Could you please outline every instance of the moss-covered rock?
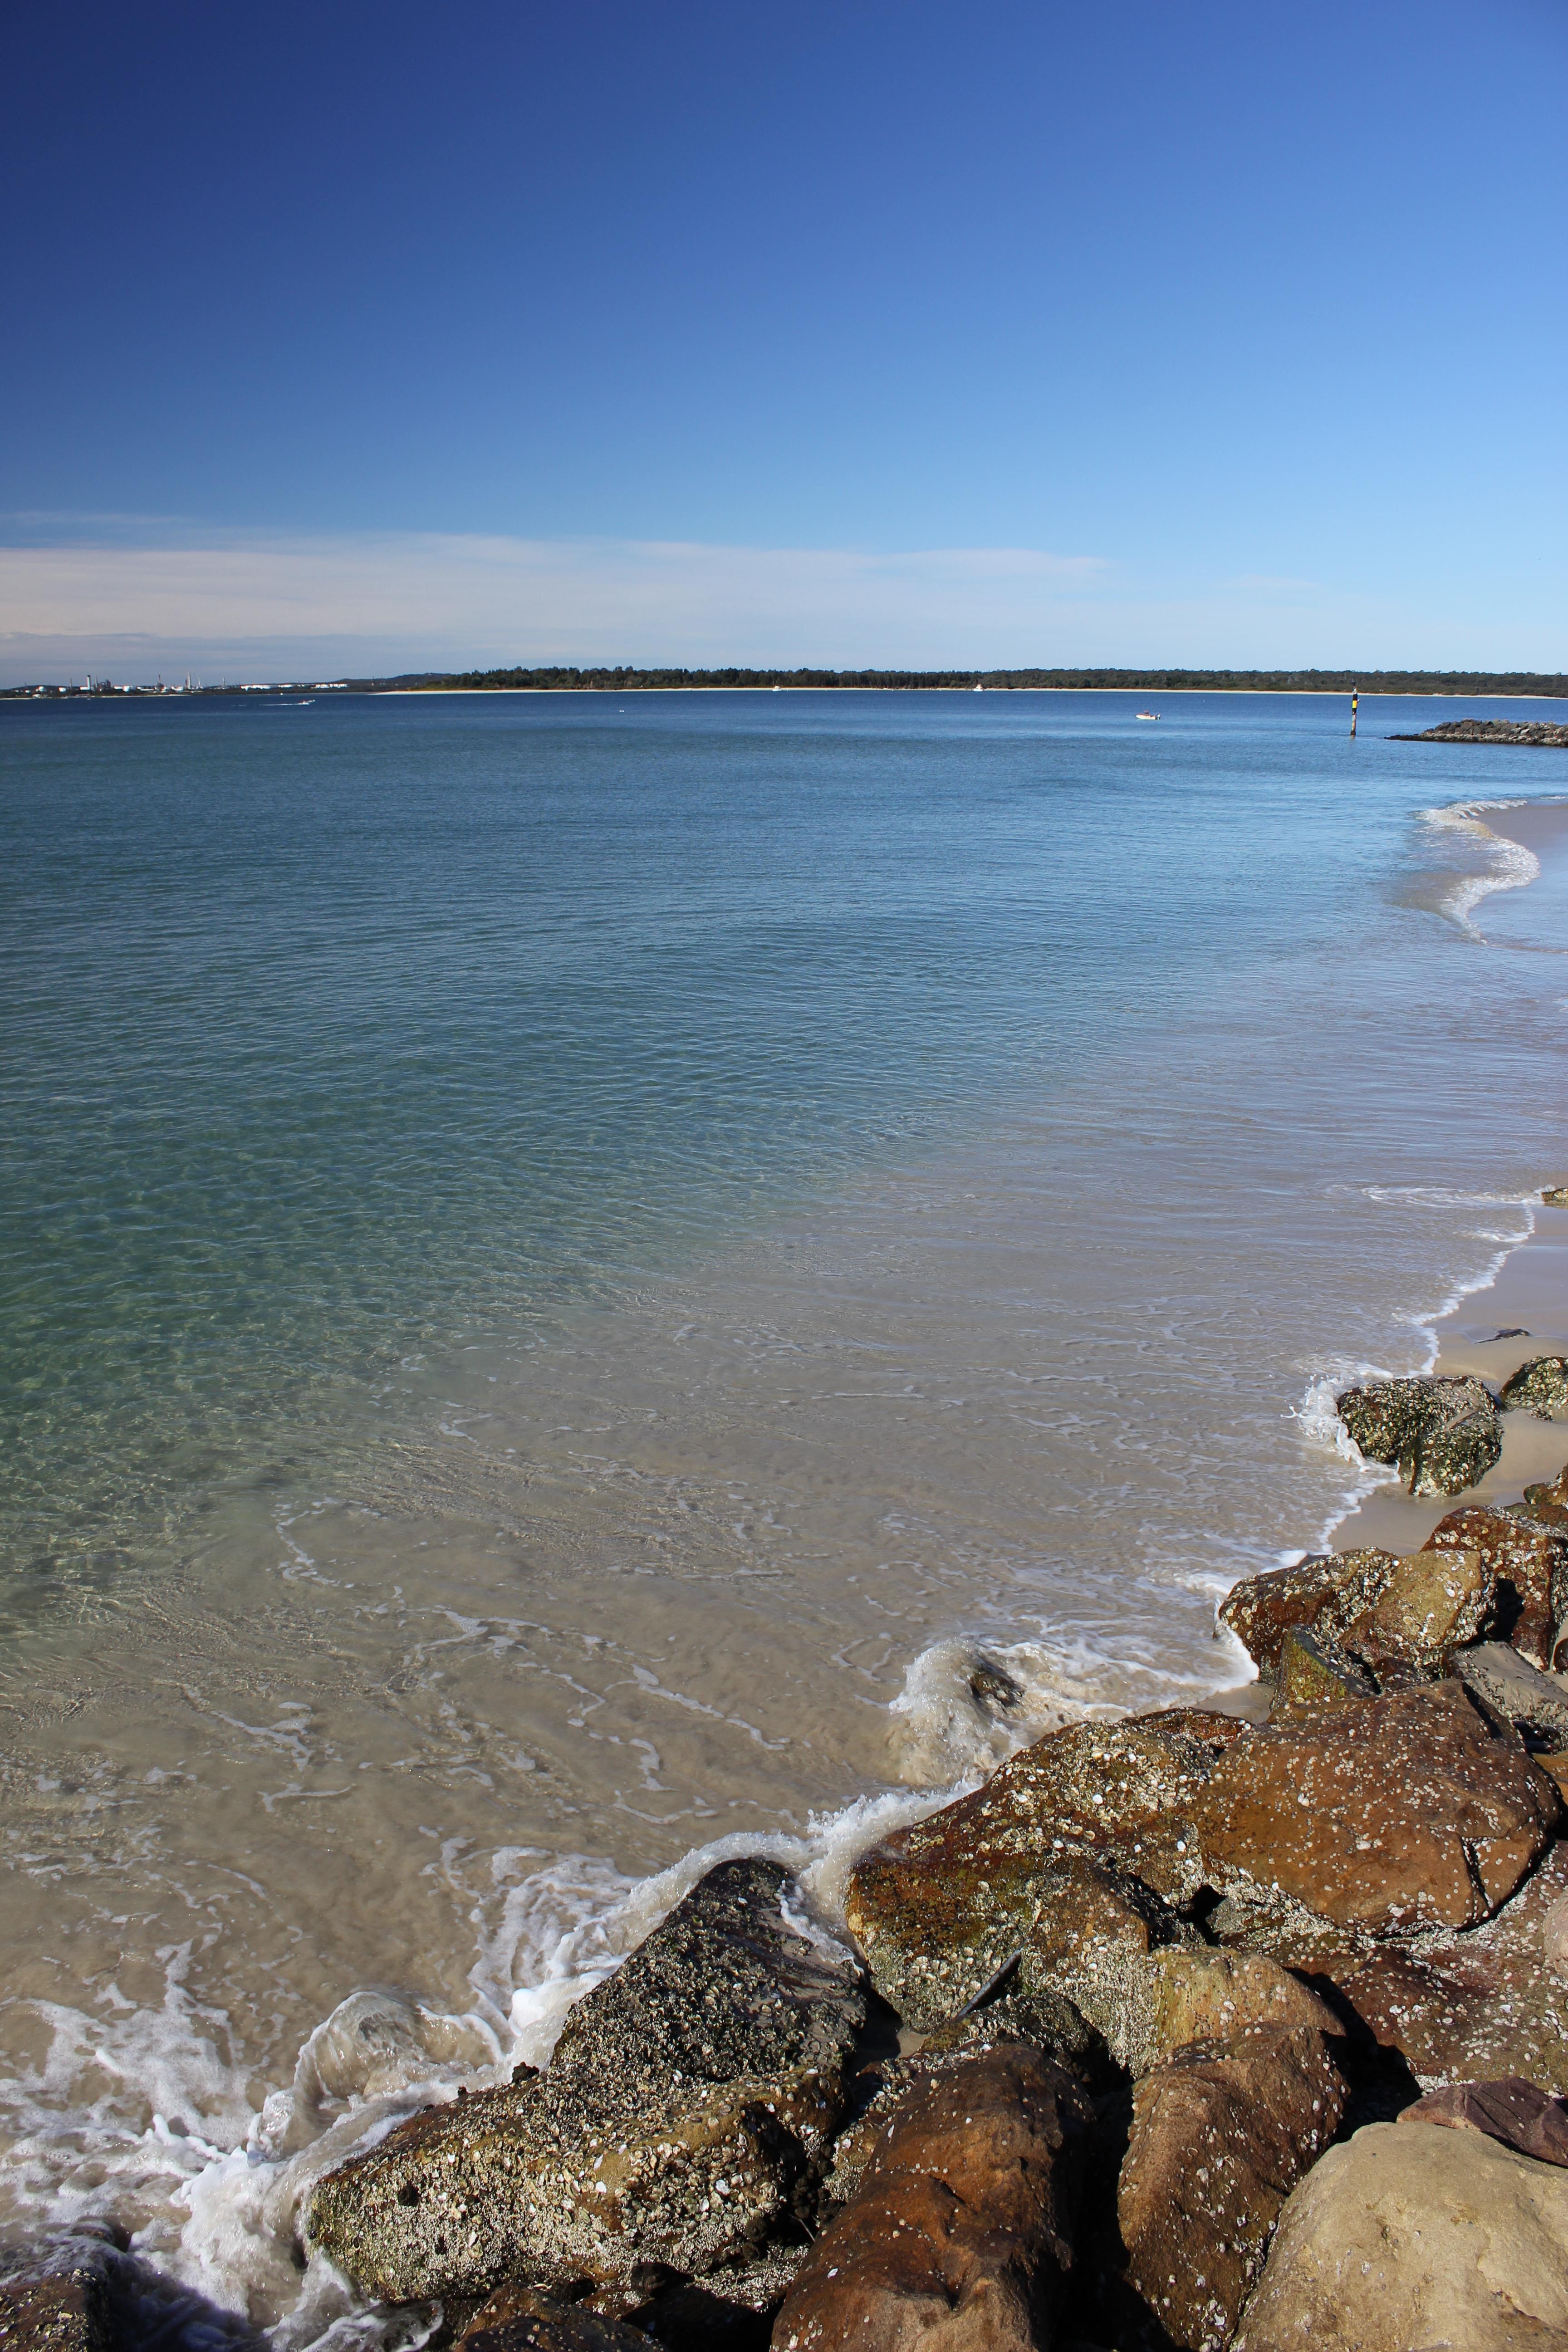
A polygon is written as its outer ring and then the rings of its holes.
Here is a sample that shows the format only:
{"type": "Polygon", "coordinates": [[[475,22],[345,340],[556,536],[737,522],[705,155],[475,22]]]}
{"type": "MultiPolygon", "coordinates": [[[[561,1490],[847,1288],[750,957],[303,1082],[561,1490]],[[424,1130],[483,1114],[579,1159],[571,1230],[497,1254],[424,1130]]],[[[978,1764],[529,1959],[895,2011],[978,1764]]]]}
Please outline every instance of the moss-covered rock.
{"type": "Polygon", "coordinates": [[[1337,1650],[1329,1641],[1306,1627],[1289,1627],[1281,1644],[1276,1680],[1280,1707],[1308,1710],[1343,1705],[1376,1696],[1377,1685],[1366,1669],[1337,1650]]]}

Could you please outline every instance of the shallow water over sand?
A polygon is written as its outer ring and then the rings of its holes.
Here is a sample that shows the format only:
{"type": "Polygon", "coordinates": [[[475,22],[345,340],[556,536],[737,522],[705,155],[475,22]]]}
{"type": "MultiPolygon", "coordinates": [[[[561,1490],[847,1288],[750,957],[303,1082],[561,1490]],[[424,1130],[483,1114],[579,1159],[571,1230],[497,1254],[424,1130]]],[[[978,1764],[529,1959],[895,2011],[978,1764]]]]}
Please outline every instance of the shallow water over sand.
{"type": "Polygon", "coordinates": [[[336,710],[309,757],[253,730],[213,747],[42,743],[20,818],[34,862],[9,982],[23,1011],[16,1218],[32,1255],[12,1369],[3,2035],[14,2208],[110,2205],[208,2294],[274,2318],[293,2275],[212,2150],[271,2147],[263,2111],[315,2026],[357,1986],[389,1985],[468,2022],[453,2046],[466,2073],[544,2041],[565,1986],[647,1916],[628,1885],[721,1838],[805,1840],[823,1903],[868,1816],[950,1784],[1064,1710],[1163,1704],[1242,1673],[1212,1634],[1214,1601],[1234,1577],[1317,1538],[1356,1479],[1321,1411],[1325,1379],[1427,1360],[1426,1318],[1530,1229],[1526,1197],[1565,1162],[1563,977],[1552,947],[1552,827],[1537,887],[1477,896],[1474,879],[1529,880],[1489,831],[1421,817],[1497,782],[1502,753],[1343,741],[1342,712],[1313,703],[1193,704],[1150,730],[1098,698],[1017,697],[978,714],[944,697],[657,703],[336,710]],[[168,853],[130,914],[118,894],[150,776],[168,853]],[[987,1714],[967,1688],[977,1648],[1023,1685],[1020,1708],[987,1714]],[[65,822],[74,793],[92,801],[103,857],[84,877],[65,822]],[[215,835],[211,777],[255,816],[215,835]],[[373,785],[396,806],[395,841],[363,813],[373,785]]]}

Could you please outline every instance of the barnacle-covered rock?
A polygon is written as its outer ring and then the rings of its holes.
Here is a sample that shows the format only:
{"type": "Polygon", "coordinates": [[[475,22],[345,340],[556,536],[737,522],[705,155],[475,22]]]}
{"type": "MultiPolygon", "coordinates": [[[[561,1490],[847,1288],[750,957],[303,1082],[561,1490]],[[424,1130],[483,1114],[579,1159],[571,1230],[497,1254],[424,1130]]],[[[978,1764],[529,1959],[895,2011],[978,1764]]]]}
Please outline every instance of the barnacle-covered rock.
{"type": "Polygon", "coordinates": [[[698,2276],[756,2253],[772,2241],[805,2243],[799,2215],[812,2204],[844,2105],[846,2064],[867,2012],[859,1971],[847,1955],[836,1959],[792,1926],[782,1906],[787,1874],[773,1862],[747,1858],[711,1870],[624,1965],[573,2010],[544,2075],[425,2111],[317,2184],[308,2234],[356,2284],[381,2299],[409,2302],[519,2276],[540,2287],[624,2284],[630,2309],[650,2268],[698,2276]]]}

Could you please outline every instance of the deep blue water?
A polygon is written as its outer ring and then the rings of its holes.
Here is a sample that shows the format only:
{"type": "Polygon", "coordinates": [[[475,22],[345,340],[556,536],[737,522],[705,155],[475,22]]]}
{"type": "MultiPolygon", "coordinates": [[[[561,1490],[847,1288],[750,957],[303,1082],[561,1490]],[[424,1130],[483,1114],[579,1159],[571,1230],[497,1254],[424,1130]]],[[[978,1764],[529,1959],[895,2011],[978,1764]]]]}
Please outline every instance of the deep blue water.
{"type": "Polygon", "coordinates": [[[346,1439],[356,1412],[402,1359],[545,1322],[562,1305],[688,1265],[791,1201],[957,1134],[1226,995],[1236,1002],[1286,966],[1366,968],[1412,951],[1458,952],[1422,876],[1414,814],[1467,792],[1551,790],[1546,757],[1388,744],[1383,734],[1455,707],[1364,704],[1358,744],[1338,700],[1173,697],[1158,728],[1133,720],[1134,697],[832,694],[180,702],[0,708],[0,1536],[10,1568],[51,1581],[170,1536],[195,1498],[224,1480],[289,1477],[346,1439]]]}

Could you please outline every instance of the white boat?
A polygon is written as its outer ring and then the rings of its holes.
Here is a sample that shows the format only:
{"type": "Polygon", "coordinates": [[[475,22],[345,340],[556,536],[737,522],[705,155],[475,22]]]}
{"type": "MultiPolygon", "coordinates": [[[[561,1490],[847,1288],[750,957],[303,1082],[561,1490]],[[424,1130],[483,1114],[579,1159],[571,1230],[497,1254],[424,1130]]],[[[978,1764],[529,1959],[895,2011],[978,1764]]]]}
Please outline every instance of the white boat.
{"type": "Polygon", "coordinates": [[[1158,721],[1161,716],[1159,712],[1152,710],[1141,710],[1136,713],[1136,718],[1142,721],[1158,721]]]}

